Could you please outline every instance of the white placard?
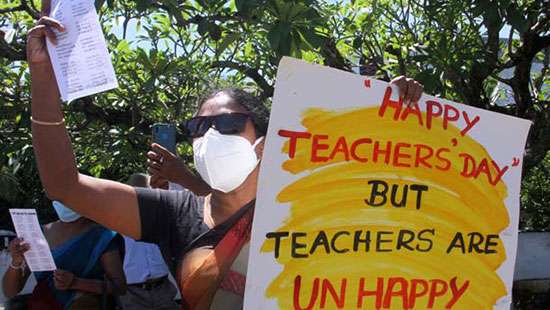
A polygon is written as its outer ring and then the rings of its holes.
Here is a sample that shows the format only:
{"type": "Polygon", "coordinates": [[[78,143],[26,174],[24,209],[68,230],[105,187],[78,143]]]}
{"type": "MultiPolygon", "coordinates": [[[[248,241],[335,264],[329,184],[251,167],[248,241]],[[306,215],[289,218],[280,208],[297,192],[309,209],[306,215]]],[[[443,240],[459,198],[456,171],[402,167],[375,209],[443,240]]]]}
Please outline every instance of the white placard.
{"type": "Polygon", "coordinates": [[[283,58],[279,66],[268,132],[261,164],[245,295],[245,309],[506,309],[510,307],[519,215],[519,196],[524,146],[531,122],[424,94],[417,104],[406,106],[397,94],[397,89],[382,81],[290,58],[283,58]]]}
{"type": "Polygon", "coordinates": [[[88,0],[54,0],[50,16],[61,22],[65,28],[64,32],[55,31],[58,41],[56,46],[47,39],[47,46],[61,96],[63,101],[69,101],[108,90],[118,87],[117,81],[111,59],[107,49],[105,40],[94,5],[94,1],[88,0]]]}
{"type": "Polygon", "coordinates": [[[21,238],[30,245],[30,250],[24,254],[26,262],[32,272],[48,271],[52,271],[57,269],[47,241],[44,236],[37,218],[36,210],[32,209],[9,209],[10,214],[18,237],[21,238]]]}

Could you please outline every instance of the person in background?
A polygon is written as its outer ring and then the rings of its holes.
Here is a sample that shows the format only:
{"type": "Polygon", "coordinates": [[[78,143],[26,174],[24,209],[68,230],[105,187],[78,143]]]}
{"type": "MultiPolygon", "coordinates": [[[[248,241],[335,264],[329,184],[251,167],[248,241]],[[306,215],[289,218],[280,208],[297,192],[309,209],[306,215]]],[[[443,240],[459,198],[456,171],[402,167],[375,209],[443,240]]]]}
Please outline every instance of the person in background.
{"type": "MultiPolygon", "coordinates": [[[[169,280],[169,270],[165,262],[157,245],[149,243],[138,242],[128,237],[124,237],[126,250],[126,254],[124,260],[124,271],[127,279],[128,287],[126,295],[120,297],[120,302],[124,310],[129,310],[152,309],[163,310],[178,309],[179,305],[174,300],[177,290],[169,280]]],[[[144,174],[136,173],[129,177],[128,185],[145,188],[149,188],[149,177],[144,174]]]]}
{"type": "MultiPolygon", "coordinates": [[[[52,310],[63,309],[115,309],[115,304],[113,296],[125,294],[126,288],[126,281],[122,267],[123,243],[121,236],[76,213],[59,202],[54,201],[53,206],[60,220],[48,224],[43,227],[45,237],[51,249],[54,260],[58,269],[54,272],[35,272],[37,284],[28,301],[28,309],[52,310]]],[[[11,298],[17,295],[23,288],[30,274],[29,270],[25,263],[24,253],[30,249],[30,245],[20,238],[14,238],[9,245],[9,250],[11,257],[11,262],[3,278],[3,291],[7,298],[11,298]]]]}

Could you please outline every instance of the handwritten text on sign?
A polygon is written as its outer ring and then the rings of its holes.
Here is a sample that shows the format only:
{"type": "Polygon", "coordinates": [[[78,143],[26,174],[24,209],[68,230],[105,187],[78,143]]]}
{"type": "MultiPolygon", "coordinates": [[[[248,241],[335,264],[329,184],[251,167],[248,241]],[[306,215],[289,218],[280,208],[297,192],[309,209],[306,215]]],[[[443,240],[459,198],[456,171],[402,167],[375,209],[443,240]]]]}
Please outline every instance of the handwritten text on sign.
{"type": "Polygon", "coordinates": [[[508,305],[517,233],[517,199],[523,146],[529,123],[424,95],[420,103],[407,107],[387,84],[341,72],[286,59],[279,71],[270,127],[261,170],[258,210],[255,218],[249,270],[272,270],[260,275],[248,274],[246,306],[250,308],[311,309],[356,308],[405,309],[475,309],[508,305]],[[515,130],[504,136],[505,127],[515,130]]]}

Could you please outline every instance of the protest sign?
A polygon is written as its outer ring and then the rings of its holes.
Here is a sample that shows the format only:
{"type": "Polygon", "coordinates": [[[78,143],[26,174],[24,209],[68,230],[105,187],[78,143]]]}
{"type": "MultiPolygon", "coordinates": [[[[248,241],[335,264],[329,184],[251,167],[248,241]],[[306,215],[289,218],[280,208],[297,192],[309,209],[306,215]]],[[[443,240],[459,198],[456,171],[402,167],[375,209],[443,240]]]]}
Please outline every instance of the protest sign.
{"type": "Polygon", "coordinates": [[[395,89],[384,82],[284,57],[278,72],[269,128],[261,167],[245,296],[245,309],[508,309],[510,304],[517,237],[521,169],[525,141],[531,122],[426,95],[416,104],[405,106],[395,89]]]}

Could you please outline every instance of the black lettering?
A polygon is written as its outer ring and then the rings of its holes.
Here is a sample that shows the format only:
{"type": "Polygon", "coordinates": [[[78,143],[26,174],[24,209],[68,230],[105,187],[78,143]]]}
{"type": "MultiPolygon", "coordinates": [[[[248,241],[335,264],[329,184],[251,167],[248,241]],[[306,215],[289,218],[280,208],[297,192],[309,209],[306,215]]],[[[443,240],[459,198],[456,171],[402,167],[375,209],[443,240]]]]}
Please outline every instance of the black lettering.
{"type": "Polygon", "coordinates": [[[462,253],[464,254],[465,252],[465,247],[464,240],[462,234],[463,233],[457,232],[454,237],[446,251],[447,254],[450,253],[453,248],[460,248],[462,253]]]}
{"type": "Polygon", "coordinates": [[[416,201],[416,207],[417,211],[421,206],[422,192],[427,191],[428,191],[428,186],[419,184],[412,184],[410,187],[411,191],[415,191],[417,192],[416,201]]]}
{"type": "Polygon", "coordinates": [[[490,247],[494,247],[498,246],[498,242],[496,241],[491,241],[494,239],[499,239],[499,235],[493,234],[489,234],[491,235],[487,235],[487,237],[485,245],[485,253],[488,254],[492,254],[497,253],[496,249],[490,247]]]}
{"type": "Polygon", "coordinates": [[[419,243],[418,245],[417,243],[416,250],[422,252],[426,252],[430,251],[433,247],[433,242],[431,238],[427,238],[423,237],[424,234],[429,233],[433,236],[431,237],[435,236],[435,229],[424,229],[418,233],[418,240],[425,242],[428,244],[426,248],[421,248],[419,243]]]}
{"type": "Polygon", "coordinates": [[[383,243],[391,243],[392,240],[390,239],[383,239],[383,235],[390,235],[394,232],[382,231],[377,232],[376,248],[377,252],[390,252],[393,250],[389,249],[382,249],[382,247],[381,247],[383,243]]]}
{"type": "Polygon", "coordinates": [[[325,252],[328,254],[330,253],[330,249],[328,239],[325,232],[324,231],[320,231],[316,237],[313,243],[309,253],[312,254],[316,251],[317,247],[321,245],[325,248],[325,252]]]}
{"type": "Polygon", "coordinates": [[[469,238],[469,247],[468,251],[470,254],[474,250],[478,253],[483,253],[483,249],[481,249],[480,245],[482,245],[484,240],[484,238],[482,234],[478,232],[473,232],[468,234],[469,238]]]}
{"type": "Polygon", "coordinates": [[[360,242],[365,244],[365,252],[369,252],[370,248],[370,231],[365,231],[365,238],[361,238],[363,231],[359,230],[360,231],[355,231],[354,236],[353,251],[356,252],[358,251],[360,242]]]}
{"type": "Polygon", "coordinates": [[[415,237],[415,233],[413,231],[407,230],[400,230],[398,236],[396,245],[396,249],[399,250],[403,247],[411,251],[415,250],[415,249],[408,244],[413,241],[415,237]]]}
{"type": "Polygon", "coordinates": [[[408,190],[408,185],[404,185],[403,188],[401,199],[398,203],[397,200],[397,193],[399,188],[399,184],[395,184],[392,186],[391,201],[392,205],[395,207],[405,207],[406,205],[407,196],[408,190]]]}
{"type": "Polygon", "coordinates": [[[298,249],[301,249],[306,248],[307,245],[302,243],[298,243],[298,238],[301,237],[306,237],[307,235],[306,233],[300,232],[295,232],[291,234],[291,241],[292,239],[291,246],[291,256],[294,258],[306,258],[310,255],[306,254],[302,254],[297,252],[298,249]]]}
{"type": "Polygon", "coordinates": [[[277,258],[279,257],[280,249],[280,243],[282,238],[285,238],[289,236],[289,232],[270,232],[266,234],[266,238],[268,239],[275,238],[274,253],[274,257],[277,258]]]}
{"type": "Polygon", "coordinates": [[[345,235],[349,236],[350,234],[350,232],[346,231],[340,231],[336,233],[335,233],[332,239],[331,240],[331,247],[334,252],[339,253],[345,253],[349,251],[349,248],[339,249],[336,247],[336,241],[340,236],[345,235]]]}
{"type": "Polygon", "coordinates": [[[368,205],[375,207],[381,206],[385,204],[387,200],[387,199],[386,195],[388,190],[388,186],[386,182],[379,180],[372,180],[367,183],[370,185],[372,185],[372,189],[371,194],[369,200],[365,199],[365,203],[368,205]],[[382,198],[382,200],[378,203],[376,203],[376,198],[377,196],[382,198]],[[380,186],[382,186],[382,190],[377,189],[380,186]]]}

